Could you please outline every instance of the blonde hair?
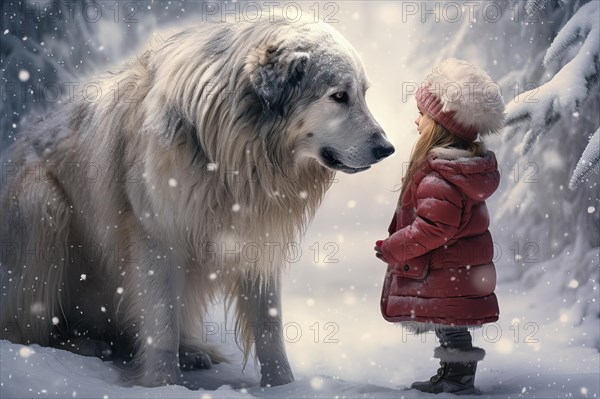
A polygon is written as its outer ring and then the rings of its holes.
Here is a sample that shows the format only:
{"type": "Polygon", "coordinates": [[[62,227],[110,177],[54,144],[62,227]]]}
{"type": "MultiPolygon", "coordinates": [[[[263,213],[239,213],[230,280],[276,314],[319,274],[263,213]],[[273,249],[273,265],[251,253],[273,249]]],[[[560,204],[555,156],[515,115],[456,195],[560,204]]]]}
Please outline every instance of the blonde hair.
{"type": "Polygon", "coordinates": [[[425,160],[430,151],[434,148],[438,147],[447,148],[451,147],[466,150],[473,154],[473,156],[482,156],[485,152],[485,145],[480,141],[470,142],[466,141],[451,133],[445,128],[427,115],[424,112],[422,117],[427,117],[430,122],[423,130],[411,153],[408,169],[402,179],[402,186],[400,198],[404,195],[405,190],[416,172],[425,160]]]}

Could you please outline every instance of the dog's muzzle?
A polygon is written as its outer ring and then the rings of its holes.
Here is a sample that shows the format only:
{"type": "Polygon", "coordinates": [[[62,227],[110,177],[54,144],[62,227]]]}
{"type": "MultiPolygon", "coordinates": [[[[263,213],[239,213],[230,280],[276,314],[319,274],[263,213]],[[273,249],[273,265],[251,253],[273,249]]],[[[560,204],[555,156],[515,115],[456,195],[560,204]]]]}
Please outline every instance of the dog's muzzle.
{"type": "Polygon", "coordinates": [[[395,148],[390,144],[385,144],[387,145],[376,146],[378,147],[373,148],[373,154],[376,160],[378,161],[383,159],[389,156],[395,152],[395,148]]]}
{"type": "Polygon", "coordinates": [[[320,150],[320,156],[324,164],[329,168],[334,170],[338,170],[343,172],[352,174],[366,170],[370,168],[370,165],[365,166],[361,167],[352,167],[345,164],[341,161],[337,152],[333,148],[329,147],[325,147],[320,150]]]}

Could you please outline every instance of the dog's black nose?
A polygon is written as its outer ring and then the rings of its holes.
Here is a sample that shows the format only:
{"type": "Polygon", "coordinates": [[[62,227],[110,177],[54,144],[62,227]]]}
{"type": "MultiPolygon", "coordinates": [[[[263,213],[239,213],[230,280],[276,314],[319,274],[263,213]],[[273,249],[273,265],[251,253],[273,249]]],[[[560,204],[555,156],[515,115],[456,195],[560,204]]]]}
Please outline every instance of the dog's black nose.
{"type": "Polygon", "coordinates": [[[378,146],[373,149],[373,153],[376,159],[379,160],[384,158],[394,153],[395,152],[395,148],[391,145],[381,145],[383,146],[378,146]]]}

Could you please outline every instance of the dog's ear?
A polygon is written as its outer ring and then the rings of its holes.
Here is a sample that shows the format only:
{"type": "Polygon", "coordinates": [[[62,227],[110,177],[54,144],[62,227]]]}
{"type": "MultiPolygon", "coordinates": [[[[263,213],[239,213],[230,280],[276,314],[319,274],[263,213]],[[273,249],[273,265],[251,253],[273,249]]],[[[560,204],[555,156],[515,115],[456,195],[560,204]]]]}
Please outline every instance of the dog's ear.
{"type": "Polygon", "coordinates": [[[251,80],[253,87],[266,109],[278,112],[282,111],[283,104],[291,91],[301,82],[305,75],[310,57],[309,53],[298,51],[288,51],[284,48],[268,47],[261,52],[255,61],[259,61],[253,66],[251,74],[251,80]]]}

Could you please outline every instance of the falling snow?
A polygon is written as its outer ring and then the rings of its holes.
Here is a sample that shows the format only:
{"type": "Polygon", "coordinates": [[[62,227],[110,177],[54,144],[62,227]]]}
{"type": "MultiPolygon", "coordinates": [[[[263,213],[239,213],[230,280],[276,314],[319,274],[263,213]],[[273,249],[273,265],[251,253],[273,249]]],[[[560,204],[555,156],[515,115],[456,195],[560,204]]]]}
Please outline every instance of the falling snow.
{"type": "MultiPolygon", "coordinates": [[[[552,41],[547,32],[558,28],[564,16],[580,3],[530,0],[526,4],[561,4],[551,24],[522,24],[506,19],[490,25],[483,17],[469,24],[420,24],[410,24],[411,16],[391,1],[374,5],[358,2],[340,3],[336,26],[362,54],[372,83],[368,101],[397,150],[399,155],[353,177],[339,173],[313,223],[309,226],[300,258],[283,277],[285,309],[269,308],[270,317],[284,316],[289,340],[300,327],[300,340],[285,343],[297,381],[282,387],[260,388],[258,371],[250,360],[246,369],[241,371],[242,358],[236,343],[218,334],[213,341],[234,359],[207,371],[184,372],[186,379],[202,381],[204,388],[176,386],[153,388],[125,387],[114,364],[52,348],[0,342],[0,397],[68,397],[137,398],[142,397],[221,398],[340,397],[353,398],[428,397],[406,389],[411,381],[427,379],[438,368],[431,351],[437,344],[431,334],[419,338],[380,318],[379,299],[384,267],[372,254],[372,241],[383,238],[397,199],[399,179],[415,138],[412,116],[415,112],[412,94],[404,92],[403,82],[419,82],[435,57],[462,56],[489,68],[494,78],[502,78],[506,102],[527,91],[522,83],[550,81],[556,70],[542,71],[540,62],[552,41]],[[469,33],[478,35],[482,40],[473,40],[469,33]],[[518,91],[508,85],[519,83],[518,91]],[[317,248],[319,262],[313,262],[317,248]]],[[[503,176],[498,194],[489,201],[496,252],[500,321],[473,331],[475,343],[488,351],[475,379],[485,398],[514,398],[599,397],[598,260],[597,228],[590,234],[581,230],[598,224],[597,176],[593,167],[597,161],[597,115],[587,111],[598,102],[586,101],[578,110],[561,115],[554,130],[540,130],[535,147],[523,142],[527,132],[503,132],[502,137],[490,137],[486,144],[496,152],[503,176]],[[569,191],[569,174],[578,164],[587,174],[577,174],[577,191],[569,191]],[[528,157],[519,156],[524,146],[531,150],[528,157]]],[[[122,47],[133,53],[158,24],[195,22],[200,2],[184,2],[186,11],[170,2],[157,2],[139,9],[140,24],[116,24],[107,17],[74,33],[70,31],[39,32],[46,42],[37,44],[38,36],[11,24],[2,36],[47,53],[40,57],[18,50],[36,66],[3,57],[2,72],[10,71],[12,81],[27,87],[42,78],[52,82],[69,80],[75,67],[85,73],[108,70],[122,60],[122,47]],[[58,73],[46,75],[35,70],[47,64],[58,73]],[[78,44],[61,47],[54,43],[71,39],[78,44]],[[145,24],[142,10],[153,19],[145,24]],[[125,46],[120,46],[120,37],[129,37],[125,46]],[[108,38],[93,30],[101,26],[108,38]]],[[[589,32],[598,33],[591,16],[580,17],[593,31],[573,24],[563,46],[559,40],[547,54],[593,59],[595,52],[580,52],[589,32]]],[[[1,126],[11,139],[22,126],[20,117],[34,104],[2,102],[1,126]]],[[[587,83],[574,73],[567,80],[577,80],[577,91],[552,91],[559,99],[584,96],[587,83]]],[[[218,302],[211,310],[220,327],[223,304],[218,302]]],[[[31,304],[32,313],[41,314],[48,304],[36,301],[31,304]]],[[[544,119],[546,113],[524,103],[519,104],[544,119]]],[[[222,270],[208,274],[209,281],[227,277],[222,270]]],[[[80,274],[79,280],[96,283],[94,275],[80,274]]],[[[206,163],[206,172],[217,172],[218,163],[206,163]]],[[[175,188],[185,183],[170,177],[168,187],[175,188]]],[[[308,199],[308,192],[297,186],[299,199],[308,199]]],[[[123,300],[124,287],[117,287],[115,297],[123,300]]],[[[94,310],[109,313],[100,303],[93,303],[94,310]]],[[[59,328],[65,327],[55,315],[50,321],[59,328]]],[[[544,105],[553,108],[555,102],[542,98],[544,105]]],[[[238,202],[230,208],[237,213],[242,209],[238,202]]],[[[146,344],[154,345],[153,337],[145,337],[146,344]]],[[[148,219],[154,215],[147,211],[141,215],[148,219]]]]}
{"type": "Polygon", "coordinates": [[[32,348],[28,347],[21,347],[18,352],[20,357],[24,358],[28,358],[36,353],[32,348]]]}
{"type": "Polygon", "coordinates": [[[206,166],[206,170],[210,172],[213,172],[217,170],[218,168],[218,164],[216,163],[208,163],[206,166]]]}
{"type": "Polygon", "coordinates": [[[312,378],[311,377],[310,384],[311,388],[315,390],[321,390],[324,386],[324,379],[321,377],[316,376],[312,378]]]}
{"type": "Polygon", "coordinates": [[[573,279],[569,282],[568,286],[570,286],[568,287],[574,289],[578,287],[579,286],[579,282],[577,280],[573,279]]]}

